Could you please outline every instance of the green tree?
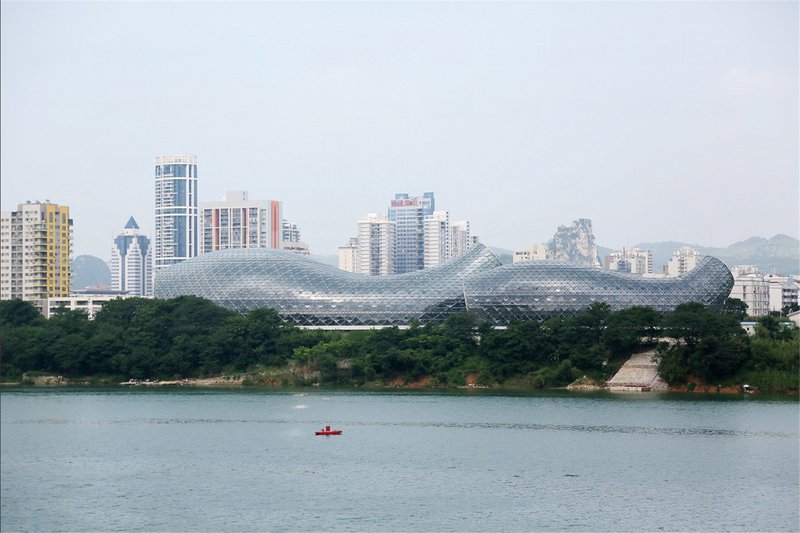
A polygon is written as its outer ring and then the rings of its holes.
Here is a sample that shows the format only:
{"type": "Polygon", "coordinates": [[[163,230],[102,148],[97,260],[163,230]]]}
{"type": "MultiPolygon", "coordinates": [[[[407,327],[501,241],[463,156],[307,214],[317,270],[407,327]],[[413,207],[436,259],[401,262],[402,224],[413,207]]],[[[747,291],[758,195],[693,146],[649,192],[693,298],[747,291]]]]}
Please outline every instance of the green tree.
{"type": "Polygon", "coordinates": [[[679,374],[683,371],[712,382],[735,374],[748,364],[752,357],[748,338],[736,319],[729,315],[720,315],[709,310],[701,304],[693,302],[679,305],[665,320],[666,335],[675,339],[675,345],[663,351],[659,371],[663,377],[672,383],[684,381],[687,376],[679,374]]]}
{"type": "Polygon", "coordinates": [[[224,318],[217,328],[207,336],[207,343],[200,352],[200,363],[199,372],[204,375],[209,375],[220,372],[224,367],[231,366],[237,369],[244,370],[256,361],[255,353],[250,344],[250,338],[249,323],[246,316],[235,315],[224,318]]]}
{"type": "Polygon", "coordinates": [[[788,340],[792,338],[792,329],[794,329],[794,324],[787,319],[782,320],[772,315],[769,315],[758,318],[756,326],[756,337],[764,337],[777,340],[788,340]]]}
{"type": "MultiPolygon", "coordinates": [[[[269,309],[255,309],[247,313],[247,341],[250,354],[240,354],[240,358],[249,357],[252,363],[257,362],[267,365],[281,364],[289,354],[284,354],[283,358],[278,352],[279,340],[286,327],[275,310],[269,309]]],[[[240,361],[239,367],[246,361],[240,361]]]]}
{"type": "Polygon", "coordinates": [[[506,330],[495,330],[484,336],[481,345],[481,352],[488,361],[490,372],[499,379],[506,379],[512,376],[526,374],[541,366],[542,358],[547,354],[542,345],[543,334],[539,323],[534,321],[526,321],[522,322],[512,322],[506,330]]]}
{"type": "Polygon", "coordinates": [[[576,315],[575,320],[578,327],[583,334],[582,337],[583,343],[590,345],[595,345],[600,344],[607,325],[612,316],[612,312],[610,306],[604,302],[594,302],[582,313],[576,315]]]}
{"type": "Polygon", "coordinates": [[[793,303],[788,305],[787,305],[782,308],[782,312],[784,316],[797,311],[800,311],[800,307],[797,303],[793,303]]]}
{"type": "Polygon", "coordinates": [[[603,342],[614,356],[628,356],[646,345],[654,345],[660,332],[660,326],[663,319],[661,314],[649,307],[637,306],[615,312],[607,321],[607,326],[603,334],[603,342]]]}
{"type": "Polygon", "coordinates": [[[92,335],[94,328],[85,312],[60,309],[46,321],[46,329],[48,340],[45,350],[45,356],[44,369],[62,374],[74,375],[93,371],[88,364],[87,351],[87,341],[92,335]]]}
{"type": "Polygon", "coordinates": [[[142,298],[118,298],[105,303],[101,309],[95,316],[94,321],[98,324],[107,327],[111,326],[123,329],[127,328],[130,324],[137,312],[144,307],[153,305],[153,300],[142,298]]]}
{"type": "Polygon", "coordinates": [[[477,345],[479,323],[473,311],[465,312],[451,315],[447,318],[442,326],[442,331],[446,336],[454,341],[466,352],[472,352],[477,345]]]}
{"type": "Polygon", "coordinates": [[[746,303],[739,299],[733,298],[727,298],[723,304],[722,313],[723,315],[730,316],[739,321],[743,321],[747,316],[747,311],[748,307],[746,303]]]}
{"type": "Polygon", "coordinates": [[[46,351],[49,337],[43,321],[35,325],[27,325],[16,327],[3,326],[0,330],[0,377],[17,376],[22,373],[31,370],[39,370],[49,366],[49,357],[46,351]]]}
{"type": "Polygon", "coordinates": [[[46,365],[45,343],[42,339],[45,335],[46,321],[31,302],[16,299],[0,301],[0,378],[9,378],[19,376],[22,372],[34,369],[39,370],[46,365]]]}
{"type": "Polygon", "coordinates": [[[32,302],[16,299],[0,301],[0,324],[3,328],[10,327],[17,327],[26,325],[33,326],[44,324],[44,319],[32,302]]]}
{"type": "Polygon", "coordinates": [[[121,373],[116,363],[119,357],[123,357],[127,350],[124,340],[124,329],[117,326],[110,325],[103,327],[97,327],[94,331],[92,335],[88,337],[85,345],[86,355],[84,362],[84,372],[92,374],[100,373],[117,374],[121,373]]]}

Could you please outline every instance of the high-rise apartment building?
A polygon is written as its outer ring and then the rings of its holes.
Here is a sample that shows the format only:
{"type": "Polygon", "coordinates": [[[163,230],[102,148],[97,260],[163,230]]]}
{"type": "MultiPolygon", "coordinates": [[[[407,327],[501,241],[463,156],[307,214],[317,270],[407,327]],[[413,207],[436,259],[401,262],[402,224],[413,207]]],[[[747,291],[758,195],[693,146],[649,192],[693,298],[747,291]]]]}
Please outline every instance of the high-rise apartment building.
{"type": "Polygon", "coordinates": [[[685,246],[673,251],[673,256],[664,268],[664,273],[669,277],[674,277],[683,275],[695,268],[703,257],[699,251],[688,246],[685,246]]]}
{"type": "Polygon", "coordinates": [[[651,250],[643,250],[636,248],[630,249],[625,247],[620,251],[614,251],[605,257],[605,269],[626,272],[642,275],[653,273],[653,255],[651,250]]]}
{"type": "Polygon", "coordinates": [[[200,204],[200,226],[202,238],[200,244],[200,253],[204,253],[233,248],[266,248],[279,249],[283,248],[282,229],[282,205],[280,201],[268,200],[262,201],[250,200],[247,191],[228,191],[221,202],[204,202],[200,204]]]}
{"type": "Polygon", "coordinates": [[[349,239],[348,244],[338,247],[338,259],[339,269],[351,272],[356,272],[358,263],[358,238],[354,237],[349,239]]]}
{"type": "Polygon", "coordinates": [[[419,197],[411,197],[404,193],[397,193],[391,203],[386,217],[371,213],[358,221],[359,229],[357,237],[350,240],[347,245],[339,247],[339,269],[374,275],[401,274],[438,266],[457,257],[471,249],[479,240],[470,234],[470,225],[468,221],[451,221],[449,212],[443,210],[435,211],[434,192],[427,192],[419,197]]]}
{"type": "Polygon", "coordinates": [[[451,258],[455,258],[468,251],[478,242],[477,236],[472,236],[470,232],[470,225],[469,221],[451,221],[449,229],[450,237],[450,250],[451,258]]]}
{"type": "Polygon", "coordinates": [[[2,212],[0,215],[0,300],[9,300],[14,298],[14,289],[11,284],[16,281],[12,276],[12,267],[16,266],[17,262],[21,261],[21,257],[16,249],[12,255],[13,241],[12,234],[12,212],[2,212]]]}
{"type": "Polygon", "coordinates": [[[371,213],[358,221],[358,228],[357,267],[356,272],[371,275],[388,275],[395,272],[394,264],[395,254],[395,223],[375,213],[371,213]]]}
{"type": "Polygon", "coordinates": [[[70,267],[71,259],[73,222],[69,215],[69,207],[44,201],[19,204],[17,211],[3,213],[0,217],[0,299],[20,299],[31,301],[41,310],[45,308],[47,298],[66,296],[70,293],[71,276],[70,267]]]}
{"type": "Polygon", "coordinates": [[[157,155],[155,169],[155,237],[154,256],[156,269],[174,264],[197,255],[199,250],[198,233],[198,205],[197,186],[198,180],[197,157],[191,154],[157,155]]]}
{"type": "Polygon", "coordinates": [[[747,305],[747,314],[754,317],[769,315],[769,288],[770,284],[759,272],[757,267],[753,265],[735,265],[731,272],[734,278],[734,285],[730,294],[730,298],[739,299],[747,305]]]}
{"type": "Polygon", "coordinates": [[[424,220],[424,237],[423,241],[424,257],[424,268],[429,268],[437,266],[447,261],[452,258],[449,213],[446,211],[435,211],[424,220]]]}
{"type": "Polygon", "coordinates": [[[149,297],[153,296],[153,280],[152,249],[150,239],[145,235],[140,234],[138,225],[132,215],[122,231],[116,236],[113,243],[110,263],[111,283],[111,289],[115,291],[126,291],[129,296],[149,297]]]}
{"type": "Polygon", "coordinates": [[[399,274],[424,269],[424,222],[426,217],[432,215],[435,209],[434,192],[426,192],[420,197],[410,197],[405,193],[397,193],[391,202],[388,211],[388,219],[396,224],[396,247],[394,272],[399,274]]]}

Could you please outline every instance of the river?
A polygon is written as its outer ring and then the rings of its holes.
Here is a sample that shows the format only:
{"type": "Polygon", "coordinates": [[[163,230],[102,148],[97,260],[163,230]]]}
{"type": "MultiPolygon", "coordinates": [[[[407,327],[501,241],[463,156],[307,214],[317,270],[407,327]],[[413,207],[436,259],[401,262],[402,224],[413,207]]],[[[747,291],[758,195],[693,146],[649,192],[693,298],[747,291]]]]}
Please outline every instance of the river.
{"type": "Polygon", "coordinates": [[[800,527],[800,404],[795,400],[694,395],[549,393],[517,395],[478,391],[453,393],[321,391],[197,390],[8,389],[0,393],[0,527],[4,531],[294,531],[298,530],[421,531],[642,531],[797,531],[800,527]],[[313,433],[327,423],[343,431],[342,436],[318,437],[313,433]]]}

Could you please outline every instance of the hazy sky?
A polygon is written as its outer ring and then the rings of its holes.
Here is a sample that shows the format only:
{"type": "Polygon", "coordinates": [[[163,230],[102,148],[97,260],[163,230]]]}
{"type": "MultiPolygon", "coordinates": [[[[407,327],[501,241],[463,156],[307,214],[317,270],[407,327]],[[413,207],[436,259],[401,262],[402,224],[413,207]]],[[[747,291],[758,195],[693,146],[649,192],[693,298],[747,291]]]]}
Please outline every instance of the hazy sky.
{"type": "Polygon", "coordinates": [[[551,238],[557,226],[581,217],[592,219],[598,244],[615,247],[645,241],[680,240],[720,247],[751,236],[798,235],[798,2],[492,2],[82,3],[3,2],[0,23],[2,209],[7,212],[26,200],[49,200],[71,206],[76,254],[92,254],[108,260],[112,237],[132,215],[151,236],[154,225],[154,155],[191,152],[198,155],[200,201],[220,200],[227,190],[249,190],[251,199],[282,199],[285,216],[298,224],[313,253],[332,254],[356,232],[356,219],[368,212],[385,212],[393,193],[435,191],[437,207],[469,221],[486,244],[515,250],[551,238]]]}

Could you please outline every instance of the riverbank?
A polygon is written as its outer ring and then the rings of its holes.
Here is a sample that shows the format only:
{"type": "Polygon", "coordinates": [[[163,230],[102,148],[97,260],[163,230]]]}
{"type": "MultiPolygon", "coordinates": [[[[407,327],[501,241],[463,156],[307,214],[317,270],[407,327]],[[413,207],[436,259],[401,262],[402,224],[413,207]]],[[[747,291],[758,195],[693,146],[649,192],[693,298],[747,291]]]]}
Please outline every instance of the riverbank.
{"type": "MultiPolygon", "coordinates": [[[[20,381],[11,382],[7,381],[0,382],[1,388],[22,387],[71,387],[94,386],[130,388],[256,388],[277,389],[298,387],[297,384],[284,383],[275,379],[261,379],[255,374],[236,374],[199,378],[189,378],[177,380],[130,380],[126,381],[105,377],[70,377],[51,375],[39,375],[26,377],[20,381]]],[[[645,393],[652,392],[740,395],[747,394],[760,394],[759,390],[746,384],[735,384],[721,385],[704,383],[694,378],[686,384],[671,386],[657,390],[646,390],[631,388],[627,390],[616,390],[606,383],[584,376],[566,386],[553,388],[579,393],[608,391],[613,392],[645,393]]],[[[398,378],[385,382],[373,382],[369,384],[356,386],[347,386],[335,385],[339,388],[358,390],[381,390],[392,389],[413,390],[482,389],[500,391],[541,390],[541,388],[529,386],[493,384],[487,385],[477,383],[476,376],[470,376],[466,384],[457,386],[433,385],[429,376],[416,381],[408,382],[398,378]]],[[[299,387],[324,387],[332,384],[312,381],[299,387]]],[[[797,396],[799,391],[788,391],[783,394],[789,396],[797,396]]]]}
{"type": "Polygon", "coordinates": [[[24,375],[20,381],[0,381],[0,387],[30,386],[41,387],[95,386],[150,387],[210,387],[214,388],[225,387],[240,387],[245,386],[245,375],[225,375],[203,378],[189,378],[177,380],[139,379],[131,379],[127,381],[119,381],[120,378],[92,376],[68,377],[57,375],[24,375]]]}
{"type": "Polygon", "coordinates": [[[226,376],[221,376],[206,378],[187,378],[179,380],[131,380],[118,383],[120,386],[131,387],[161,387],[165,386],[192,387],[239,387],[244,386],[245,377],[240,375],[234,376],[226,376]]]}

